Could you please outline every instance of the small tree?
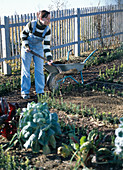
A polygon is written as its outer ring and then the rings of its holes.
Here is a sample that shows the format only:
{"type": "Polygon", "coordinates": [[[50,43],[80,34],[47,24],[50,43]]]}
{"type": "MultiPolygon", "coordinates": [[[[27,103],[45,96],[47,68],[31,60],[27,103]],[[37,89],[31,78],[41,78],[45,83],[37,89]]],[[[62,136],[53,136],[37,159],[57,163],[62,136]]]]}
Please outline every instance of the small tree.
{"type": "Polygon", "coordinates": [[[55,10],[66,9],[67,5],[68,5],[68,1],[66,0],[52,0],[51,2],[53,3],[48,6],[49,10],[55,10]]]}

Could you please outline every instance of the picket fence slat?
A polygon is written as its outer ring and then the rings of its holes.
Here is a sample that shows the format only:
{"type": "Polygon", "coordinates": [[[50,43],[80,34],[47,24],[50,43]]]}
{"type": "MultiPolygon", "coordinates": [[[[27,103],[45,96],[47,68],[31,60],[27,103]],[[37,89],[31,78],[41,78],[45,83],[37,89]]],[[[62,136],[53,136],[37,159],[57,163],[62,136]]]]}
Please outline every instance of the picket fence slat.
{"type": "MultiPolygon", "coordinates": [[[[66,10],[51,11],[51,21],[50,25],[51,29],[51,49],[54,60],[57,60],[65,56],[67,56],[67,52],[72,49],[75,56],[80,56],[83,52],[92,50],[101,47],[106,46],[110,46],[115,45],[116,42],[123,42],[123,5],[117,6],[119,5],[110,5],[112,6],[94,7],[90,8],[64,9],[66,10]]],[[[20,56],[21,46],[20,36],[21,32],[24,27],[29,21],[37,19],[36,13],[30,13],[32,14],[17,15],[9,17],[9,24],[8,22],[6,27],[5,22],[3,23],[0,22],[0,64],[3,65],[2,63],[3,61],[5,65],[5,60],[9,60],[15,59],[11,62],[15,65],[15,69],[20,68],[21,59],[20,57],[18,62],[18,56],[20,56]],[[4,41],[6,41],[6,37],[4,35],[7,35],[10,34],[10,38],[9,43],[6,47],[4,41]],[[10,32],[3,35],[4,29],[10,32]]],[[[4,70],[2,67],[2,72],[4,70]]],[[[8,44],[8,38],[7,41],[8,44]]],[[[6,20],[7,23],[7,18],[6,20]]]]}

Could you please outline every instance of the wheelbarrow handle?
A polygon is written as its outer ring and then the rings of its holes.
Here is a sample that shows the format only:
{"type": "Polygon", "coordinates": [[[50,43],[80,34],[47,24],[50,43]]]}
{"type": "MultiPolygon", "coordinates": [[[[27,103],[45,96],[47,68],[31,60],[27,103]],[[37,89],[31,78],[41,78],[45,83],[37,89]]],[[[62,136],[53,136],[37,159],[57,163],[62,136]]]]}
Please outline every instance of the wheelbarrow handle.
{"type": "Polygon", "coordinates": [[[95,53],[98,49],[94,50],[83,62],[85,64],[88,59],[95,53]]]}

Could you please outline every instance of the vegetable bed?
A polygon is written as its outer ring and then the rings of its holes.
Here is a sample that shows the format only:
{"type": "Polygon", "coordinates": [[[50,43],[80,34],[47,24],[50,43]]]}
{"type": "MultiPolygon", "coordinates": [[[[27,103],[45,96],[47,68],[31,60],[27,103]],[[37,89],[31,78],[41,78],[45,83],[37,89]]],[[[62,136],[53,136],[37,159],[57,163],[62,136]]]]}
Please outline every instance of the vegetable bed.
{"type": "MultiPolygon", "coordinates": [[[[73,82],[68,79],[68,82],[62,86],[59,93],[54,95],[49,92],[45,86],[46,95],[42,98],[38,100],[35,96],[34,85],[32,85],[31,92],[31,99],[23,101],[20,97],[20,89],[17,89],[11,92],[4,94],[6,93],[0,95],[6,98],[7,102],[15,103],[16,102],[22,113],[22,108],[28,108],[29,104],[27,104],[33,102],[37,103],[38,101],[44,103],[48,103],[47,108],[49,114],[56,113],[61,130],[61,134],[55,136],[54,146],[49,141],[48,145],[50,149],[50,154],[43,154],[43,147],[40,148],[36,145],[39,149],[34,150],[30,147],[25,147],[21,148],[20,144],[11,147],[9,151],[10,156],[14,156],[17,158],[16,162],[17,162],[16,166],[24,167],[26,164],[28,168],[47,169],[73,169],[78,166],[78,169],[86,168],[99,170],[104,169],[108,170],[111,168],[115,170],[119,170],[123,168],[120,160],[112,155],[110,155],[112,152],[115,147],[115,137],[116,139],[115,131],[119,126],[120,122],[119,121],[123,114],[123,101],[122,94],[123,90],[122,83],[122,73],[114,77],[115,82],[107,82],[107,78],[102,86],[102,80],[95,80],[101,83],[94,83],[89,86],[82,87],[73,83],[73,82]],[[82,150],[82,144],[89,141],[93,141],[91,144],[87,143],[86,147],[90,147],[93,152],[89,154],[93,157],[85,161],[83,166],[83,160],[79,160],[81,153],[77,152],[75,155],[76,147],[81,147],[82,150]],[[93,136],[91,133],[91,137],[88,137],[91,131],[95,129],[93,136]],[[97,150],[98,154],[102,154],[102,157],[98,155],[98,161],[96,156],[97,150]],[[106,149],[98,150],[105,147],[106,149]],[[112,87],[115,87],[115,91],[114,91],[112,87]],[[97,136],[99,140],[95,140],[97,136]],[[116,83],[115,84],[109,84],[111,83],[116,83]],[[18,163],[20,161],[21,165],[18,163]],[[66,153],[68,154],[66,157],[66,153]]],[[[87,68],[83,71],[85,81],[89,82],[90,78],[97,77],[99,75],[100,69],[102,74],[106,72],[106,68],[113,68],[114,63],[116,67],[120,66],[123,61],[123,57],[110,62],[92,66],[87,68]],[[97,74],[95,76],[94,72],[97,74]]],[[[0,144],[6,144],[8,141],[0,135],[0,144]]],[[[8,166],[7,161],[11,159],[8,155],[5,159],[6,168],[8,166]]],[[[40,132],[37,137],[42,137],[39,134],[44,134],[40,132]]],[[[29,136],[25,132],[24,135],[29,136]]],[[[80,78],[78,75],[78,80],[80,78]]]]}

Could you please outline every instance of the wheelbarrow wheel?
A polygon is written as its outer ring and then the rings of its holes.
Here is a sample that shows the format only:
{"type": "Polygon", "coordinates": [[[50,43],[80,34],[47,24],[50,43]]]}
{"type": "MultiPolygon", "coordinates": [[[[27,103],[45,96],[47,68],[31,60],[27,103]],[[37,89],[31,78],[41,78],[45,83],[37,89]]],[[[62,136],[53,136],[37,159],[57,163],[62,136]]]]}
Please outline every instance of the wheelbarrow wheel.
{"type": "Polygon", "coordinates": [[[61,82],[58,82],[55,78],[55,76],[59,73],[50,73],[47,78],[47,86],[50,91],[57,91],[59,89],[60,83],[61,82]]]}

